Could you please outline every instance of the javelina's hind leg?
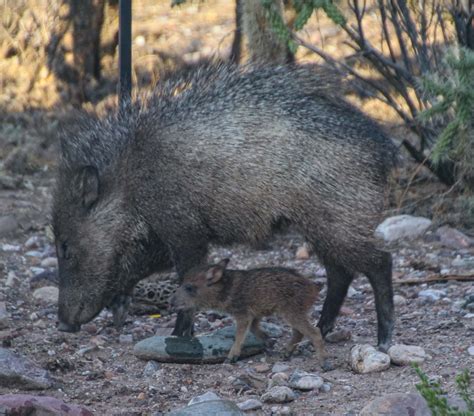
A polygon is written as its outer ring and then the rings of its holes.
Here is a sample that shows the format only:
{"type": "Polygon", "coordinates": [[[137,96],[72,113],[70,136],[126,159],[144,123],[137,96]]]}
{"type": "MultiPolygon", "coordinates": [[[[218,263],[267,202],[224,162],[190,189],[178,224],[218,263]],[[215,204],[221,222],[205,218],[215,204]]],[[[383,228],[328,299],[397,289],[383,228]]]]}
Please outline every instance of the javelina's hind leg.
{"type": "Polygon", "coordinates": [[[292,337],[285,349],[284,356],[284,358],[288,359],[291,355],[296,347],[296,346],[303,338],[303,334],[295,328],[293,326],[292,331],[292,337]]]}
{"type": "Polygon", "coordinates": [[[361,270],[368,278],[373,289],[374,293],[378,324],[378,346],[380,350],[386,352],[390,346],[392,338],[392,333],[394,325],[394,310],[393,299],[392,276],[392,257],[390,253],[379,250],[373,247],[369,258],[371,263],[367,265],[365,270],[361,270]]]}
{"type": "Polygon", "coordinates": [[[347,293],[349,287],[354,277],[354,273],[342,266],[338,265],[331,261],[325,261],[324,265],[326,269],[328,286],[326,298],[324,303],[320,319],[317,326],[319,327],[323,336],[332,330],[336,318],[347,293]]]}
{"type": "Polygon", "coordinates": [[[236,331],[235,340],[229,353],[226,361],[233,362],[237,361],[241,353],[242,344],[244,343],[247,333],[251,326],[252,322],[252,318],[246,317],[236,317],[236,331]]]}

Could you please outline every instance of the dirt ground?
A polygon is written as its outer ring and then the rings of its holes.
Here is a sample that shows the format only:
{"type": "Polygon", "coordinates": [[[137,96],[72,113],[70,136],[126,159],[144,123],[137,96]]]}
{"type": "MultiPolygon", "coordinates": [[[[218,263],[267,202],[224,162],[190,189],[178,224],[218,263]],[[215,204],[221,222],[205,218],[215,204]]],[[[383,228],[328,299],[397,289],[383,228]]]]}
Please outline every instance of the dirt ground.
{"type": "MultiPolygon", "coordinates": [[[[35,152],[34,166],[5,178],[0,171],[0,216],[13,215],[18,223],[10,235],[0,238],[0,301],[5,301],[11,320],[8,328],[0,332],[0,340],[3,346],[32,359],[40,366],[48,369],[57,381],[56,389],[34,393],[51,395],[73,403],[84,405],[98,415],[148,415],[159,414],[184,405],[193,397],[211,390],[223,397],[238,402],[253,395],[259,396],[265,391],[270,373],[262,364],[280,362],[279,354],[289,337],[289,328],[283,326],[283,333],[273,348],[265,353],[239,362],[235,365],[193,365],[161,364],[152,376],[143,375],[146,362],[136,359],[132,353],[134,343],[153,334],[170,332],[175,316],[153,317],[129,317],[121,333],[112,327],[110,313],[104,312],[77,335],[57,332],[56,305],[34,301],[32,297],[31,279],[37,272],[42,259],[55,255],[49,224],[49,211],[55,161],[58,109],[53,107],[41,108],[41,98],[48,92],[47,76],[32,87],[30,97],[18,88],[14,62],[4,62],[0,66],[2,92],[0,109],[15,109],[0,115],[0,158],[5,158],[12,149],[31,145],[35,152]],[[36,248],[28,248],[24,245],[32,237],[37,238],[36,248]],[[40,116],[28,109],[28,103],[39,109],[40,116]],[[18,246],[13,252],[5,245],[18,246]]],[[[465,318],[467,311],[460,306],[474,290],[473,283],[453,281],[443,283],[406,285],[398,282],[408,278],[421,280],[427,276],[441,273],[474,274],[474,249],[456,250],[444,247],[433,236],[434,227],[424,238],[389,247],[394,256],[395,293],[405,298],[396,307],[394,342],[422,346],[431,357],[421,366],[429,376],[439,379],[444,390],[454,394],[454,376],[465,368],[474,369],[474,357],[469,356],[467,348],[474,343],[474,318],[465,318]],[[426,302],[418,297],[418,291],[428,288],[444,290],[445,294],[438,302],[426,302]]],[[[393,367],[381,373],[358,375],[351,371],[348,363],[350,349],[355,343],[376,345],[376,321],[372,291],[365,277],[360,277],[354,282],[352,295],[346,301],[336,328],[351,330],[352,340],[327,346],[336,364],[334,371],[322,373],[308,346],[304,344],[288,363],[290,368],[320,373],[331,386],[330,391],[301,393],[297,399],[288,405],[295,415],[334,414],[356,415],[370,400],[386,393],[415,391],[417,376],[410,367],[393,367]]],[[[134,77],[157,81],[157,69],[170,54],[188,63],[215,54],[227,55],[232,41],[233,19],[233,2],[225,0],[197,2],[183,9],[169,9],[169,1],[137,0],[134,4],[134,77]]],[[[304,273],[324,280],[325,273],[315,257],[305,260],[296,260],[295,252],[304,243],[299,236],[291,234],[275,238],[264,251],[241,246],[213,249],[211,258],[231,257],[230,267],[247,268],[259,265],[277,265],[293,267],[304,273]]],[[[401,212],[416,212],[416,199],[423,201],[423,213],[433,214],[433,200],[440,192],[438,185],[420,186],[418,175],[413,184],[418,186],[416,191],[405,192],[405,184],[396,184],[393,194],[403,194],[406,200],[401,212]]],[[[319,25],[323,18],[312,20],[306,31],[309,40],[322,43],[330,51],[345,47],[340,43],[339,34],[333,27],[319,25]]],[[[378,105],[366,101],[364,107],[375,118],[391,126],[394,137],[400,132],[392,127],[398,122],[378,105]]],[[[230,319],[206,313],[199,321],[198,332],[230,324],[230,319]]],[[[105,63],[105,76],[114,76],[116,57],[105,63]]],[[[269,415],[275,405],[266,405],[256,414],[269,415]]],[[[299,50],[298,60],[314,60],[307,52],[299,50]]],[[[316,323],[322,305],[317,303],[313,318],[316,323]]],[[[0,388],[0,394],[20,392],[16,389],[0,388]]],[[[283,325],[278,319],[271,317],[270,322],[283,325]]],[[[400,175],[411,178],[411,171],[400,175]]],[[[393,197],[397,206],[400,197],[393,197]]]]}

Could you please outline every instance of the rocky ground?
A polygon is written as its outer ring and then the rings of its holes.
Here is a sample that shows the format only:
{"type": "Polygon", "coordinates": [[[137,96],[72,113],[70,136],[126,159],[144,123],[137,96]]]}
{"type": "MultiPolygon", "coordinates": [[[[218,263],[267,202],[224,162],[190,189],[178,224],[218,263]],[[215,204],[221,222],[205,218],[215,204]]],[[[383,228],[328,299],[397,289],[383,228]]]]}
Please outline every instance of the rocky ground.
{"type": "MultiPolygon", "coordinates": [[[[56,302],[57,292],[52,283],[39,282],[35,275],[54,276],[56,260],[48,224],[48,211],[52,182],[51,173],[42,171],[28,177],[3,176],[0,198],[0,339],[4,349],[0,357],[0,394],[25,393],[53,396],[68,403],[84,406],[95,414],[120,415],[153,415],[186,405],[193,397],[212,391],[220,397],[238,403],[253,399],[247,406],[262,406],[252,414],[358,414],[367,403],[383,394],[413,392],[418,378],[411,367],[392,365],[384,371],[365,374],[356,374],[350,366],[350,350],[356,344],[376,344],[376,321],[372,291],[366,279],[360,276],[353,284],[338,321],[337,329],[349,331],[352,339],[326,345],[336,368],[323,373],[312,352],[312,347],[303,342],[298,351],[289,361],[281,363],[280,353],[289,336],[289,329],[277,318],[269,318],[271,332],[276,341],[272,349],[235,364],[199,365],[165,364],[141,361],[131,352],[136,342],[152,335],[169,333],[175,320],[174,315],[130,317],[120,333],[111,326],[111,313],[105,311],[78,334],[57,332],[56,302]],[[311,391],[301,390],[295,383],[303,371],[323,378],[311,391]],[[18,353],[20,376],[5,373],[4,367],[7,353],[18,353]],[[280,386],[277,393],[286,396],[287,403],[272,403],[270,386],[280,386]],[[38,370],[28,379],[35,366],[48,372],[43,374],[38,370]],[[13,181],[16,189],[6,185],[13,181]]],[[[398,237],[388,246],[394,256],[394,277],[397,317],[395,335],[395,343],[421,346],[429,357],[420,365],[428,375],[440,380],[443,388],[452,395],[455,391],[454,378],[463,368],[474,369],[474,287],[472,281],[449,280],[474,276],[474,247],[471,239],[448,228],[439,228],[425,221],[405,224],[385,224],[385,238],[398,237]],[[419,238],[409,239],[404,233],[421,233],[419,238]],[[446,281],[422,283],[431,277],[446,281]]],[[[325,272],[313,255],[308,258],[303,242],[298,235],[277,236],[264,251],[241,246],[212,249],[211,260],[231,256],[231,268],[248,268],[260,265],[279,265],[293,267],[303,273],[324,281],[325,272]]],[[[203,313],[197,317],[197,332],[211,331],[231,324],[231,319],[214,313],[203,313]]],[[[320,302],[314,306],[313,319],[317,320],[321,307],[320,302]]]]}

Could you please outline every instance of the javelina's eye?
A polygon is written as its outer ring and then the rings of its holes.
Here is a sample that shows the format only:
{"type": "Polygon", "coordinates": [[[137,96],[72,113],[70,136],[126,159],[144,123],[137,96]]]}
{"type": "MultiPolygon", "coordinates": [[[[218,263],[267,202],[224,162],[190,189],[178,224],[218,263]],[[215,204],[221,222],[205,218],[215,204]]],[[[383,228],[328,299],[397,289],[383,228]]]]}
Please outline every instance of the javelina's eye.
{"type": "Polygon", "coordinates": [[[189,294],[195,294],[196,291],[196,287],[195,286],[190,284],[186,284],[185,286],[184,284],[184,290],[189,294]]]}

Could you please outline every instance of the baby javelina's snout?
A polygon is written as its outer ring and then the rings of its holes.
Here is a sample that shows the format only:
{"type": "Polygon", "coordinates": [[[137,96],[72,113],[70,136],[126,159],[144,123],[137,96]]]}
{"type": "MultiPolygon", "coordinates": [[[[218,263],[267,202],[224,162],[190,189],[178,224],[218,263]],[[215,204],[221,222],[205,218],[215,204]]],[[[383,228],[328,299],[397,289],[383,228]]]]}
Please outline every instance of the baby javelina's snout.
{"type": "Polygon", "coordinates": [[[318,284],[290,269],[277,267],[252,269],[247,271],[225,269],[230,259],[224,259],[217,264],[198,267],[190,270],[184,277],[182,285],[178,288],[171,300],[171,307],[176,310],[215,310],[232,315],[236,322],[236,337],[227,359],[235,362],[239,357],[242,345],[249,329],[260,339],[265,340],[268,336],[261,329],[259,323],[261,318],[275,314],[283,318],[293,328],[293,335],[286,349],[286,354],[290,356],[297,344],[306,336],[310,340],[322,362],[326,356],[320,330],[309,323],[308,314],[317,299],[319,292],[318,284]]]}

